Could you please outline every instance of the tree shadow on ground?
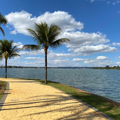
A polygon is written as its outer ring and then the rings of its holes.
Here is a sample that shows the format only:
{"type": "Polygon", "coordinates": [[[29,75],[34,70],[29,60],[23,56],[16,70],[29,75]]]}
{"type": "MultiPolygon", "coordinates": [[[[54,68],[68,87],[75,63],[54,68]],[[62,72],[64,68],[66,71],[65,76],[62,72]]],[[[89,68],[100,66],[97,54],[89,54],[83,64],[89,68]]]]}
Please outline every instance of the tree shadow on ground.
{"type": "Polygon", "coordinates": [[[69,96],[65,96],[59,95],[58,94],[57,92],[56,95],[47,95],[33,96],[33,98],[42,97],[47,98],[51,97],[51,99],[37,100],[28,100],[24,101],[12,102],[4,103],[4,108],[0,111],[17,110],[18,110],[19,113],[19,109],[23,109],[25,112],[26,108],[27,110],[33,108],[37,108],[35,109],[39,108],[40,110],[40,112],[36,112],[25,115],[23,115],[20,117],[39,115],[41,116],[42,114],[47,115],[47,113],[51,113],[50,114],[51,119],[53,117],[53,118],[55,117],[55,120],[71,120],[75,119],[73,120],[80,119],[87,119],[92,120],[99,116],[100,115],[92,111],[90,112],[88,112],[89,108],[90,107],[88,107],[83,104],[82,104],[75,100],[72,103],[73,98],[69,96]],[[62,114],[62,117],[56,117],[58,114],[62,114]],[[25,105],[24,107],[20,107],[19,105],[25,105]],[[54,113],[54,117],[53,115],[52,117],[52,113],[54,113]],[[67,116],[66,113],[67,113],[69,112],[69,113],[67,116]],[[17,106],[18,104],[18,108],[17,106]],[[45,108],[47,109],[44,109],[45,108]]]}

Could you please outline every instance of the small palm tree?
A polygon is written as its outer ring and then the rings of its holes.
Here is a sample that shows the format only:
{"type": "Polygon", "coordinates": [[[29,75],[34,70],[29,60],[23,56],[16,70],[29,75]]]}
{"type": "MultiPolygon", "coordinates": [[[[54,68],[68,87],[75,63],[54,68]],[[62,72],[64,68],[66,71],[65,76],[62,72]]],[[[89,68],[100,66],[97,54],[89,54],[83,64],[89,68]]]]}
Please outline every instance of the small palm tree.
{"type": "Polygon", "coordinates": [[[7,78],[7,61],[9,57],[9,59],[17,56],[21,56],[18,54],[18,52],[20,49],[16,47],[18,46],[13,46],[13,40],[9,41],[7,40],[3,40],[5,41],[0,40],[0,60],[4,58],[5,58],[5,78],[7,78]]]}
{"type": "Polygon", "coordinates": [[[35,30],[29,29],[27,29],[32,36],[32,37],[37,44],[38,45],[25,45],[24,44],[23,49],[32,50],[38,50],[42,47],[44,49],[45,55],[45,82],[47,85],[47,51],[49,47],[55,48],[59,46],[63,43],[67,41],[71,41],[69,39],[65,38],[57,39],[56,41],[56,39],[61,32],[61,29],[56,25],[52,24],[51,23],[50,28],[47,23],[42,23],[42,22],[38,24],[36,22],[35,25],[35,30]]]}
{"type": "MultiPolygon", "coordinates": [[[[0,14],[0,25],[3,24],[7,24],[7,22],[6,18],[2,16],[1,12],[0,14]]],[[[0,27],[0,31],[2,32],[4,38],[5,35],[4,30],[3,31],[2,27],[0,27]]]]}

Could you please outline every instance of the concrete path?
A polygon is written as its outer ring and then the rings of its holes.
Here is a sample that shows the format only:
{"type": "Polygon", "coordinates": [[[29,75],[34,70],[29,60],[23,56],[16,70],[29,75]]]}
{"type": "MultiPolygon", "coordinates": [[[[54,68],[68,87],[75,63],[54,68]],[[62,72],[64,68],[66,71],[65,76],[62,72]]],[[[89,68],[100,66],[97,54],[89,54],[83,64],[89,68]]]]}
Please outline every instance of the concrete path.
{"type": "Polygon", "coordinates": [[[11,89],[7,92],[9,93],[6,98],[3,106],[0,112],[0,120],[109,120],[100,114],[96,112],[92,109],[88,107],[82,103],[62,92],[50,86],[43,85],[38,82],[36,82],[32,80],[25,80],[15,79],[7,78],[9,79],[1,78],[0,79],[1,80],[9,82],[9,89],[11,89]]]}

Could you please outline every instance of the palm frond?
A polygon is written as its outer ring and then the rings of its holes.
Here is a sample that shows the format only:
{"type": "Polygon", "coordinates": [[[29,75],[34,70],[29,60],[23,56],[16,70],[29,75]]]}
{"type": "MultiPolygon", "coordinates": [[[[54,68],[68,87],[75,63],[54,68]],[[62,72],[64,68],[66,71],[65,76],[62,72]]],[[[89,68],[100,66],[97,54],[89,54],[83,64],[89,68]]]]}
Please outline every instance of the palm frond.
{"type": "Polygon", "coordinates": [[[68,38],[62,38],[60,39],[59,39],[50,44],[50,47],[55,48],[59,46],[63,43],[71,40],[67,39],[68,38]]]}
{"type": "Polygon", "coordinates": [[[0,54],[0,60],[4,59],[3,58],[1,51],[0,54]]]}
{"type": "Polygon", "coordinates": [[[3,42],[4,41],[0,40],[0,45],[3,43],[3,42]]]}
{"type": "Polygon", "coordinates": [[[52,24],[49,29],[48,40],[49,38],[49,44],[53,43],[53,41],[57,38],[55,37],[59,37],[58,36],[61,32],[61,28],[60,30],[59,26],[52,24]]]}
{"type": "Polygon", "coordinates": [[[5,34],[4,31],[0,26],[0,30],[2,33],[4,38],[5,34]]]}
{"type": "MultiPolygon", "coordinates": [[[[44,48],[48,48],[50,46],[54,48],[56,48],[56,47],[61,45],[63,43],[67,41],[69,41],[69,39],[65,38],[60,39],[56,40],[58,36],[61,32],[61,28],[58,26],[54,24],[52,24],[51,23],[50,28],[47,23],[41,23],[43,22],[36,24],[35,22],[35,28],[34,30],[30,29],[27,29],[32,36],[34,40],[35,41],[36,41],[38,45],[42,46],[44,48]]],[[[29,50],[32,49],[30,50],[34,50],[34,46],[29,45],[29,46],[27,45],[23,47],[29,50]]]]}
{"type": "Polygon", "coordinates": [[[0,54],[0,60],[4,59],[3,58],[2,54],[1,56],[0,54]]]}
{"type": "Polygon", "coordinates": [[[30,44],[32,45],[25,45],[24,44],[23,49],[30,50],[39,50],[40,48],[40,46],[38,45],[34,45],[30,44]]]}
{"type": "Polygon", "coordinates": [[[45,23],[40,22],[42,23],[39,24],[35,23],[35,30],[37,34],[41,39],[40,38],[40,43],[46,42],[47,44],[47,36],[49,28],[47,24],[45,23]],[[43,40],[44,40],[44,41],[43,42],[43,40]]]}
{"type": "Polygon", "coordinates": [[[40,38],[35,31],[31,29],[27,29],[28,31],[31,35],[34,40],[34,41],[38,41],[40,38]]]}
{"type": "Polygon", "coordinates": [[[7,59],[9,55],[9,54],[6,50],[3,54],[2,52],[2,56],[7,59]]]}
{"type": "Polygon", "coordinates": [[[13,58],[17,56],[21,57],[19,54],[15,53],[14,53],[10,55],[9,58],[13,58]]]}
{"type": "Polygon", "coordinates": [[[59,26],[52,24],[51,25],[49,29],[49,31],[50,35],[55,33],[62,30],[61,29],[59,26]]]}
{"type": "Polygon", "coordinates": [[[0,53],[1,59],[4,58],[10,58],[14,53],[14,57],[16,54],[18,57],[18,52],[22,49],[17,48],[17,46],[12,46],[13,42],[13,40],[10,41],[6,40],[2,40],[4,41],[0,40],[0,53]]]}
{"type": "Polygon", "coordinates": [[[0,24],[7,24],[7,20],[0,12],[0,24]]]}

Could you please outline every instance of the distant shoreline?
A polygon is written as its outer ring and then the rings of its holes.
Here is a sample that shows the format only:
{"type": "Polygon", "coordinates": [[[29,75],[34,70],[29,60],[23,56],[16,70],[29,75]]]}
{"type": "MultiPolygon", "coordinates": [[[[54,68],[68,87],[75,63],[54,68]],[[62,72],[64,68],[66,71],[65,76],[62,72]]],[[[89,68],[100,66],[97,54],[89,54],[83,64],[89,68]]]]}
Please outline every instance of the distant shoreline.
{"type": "MultiPolygon", "coordinates": [[[[110,68],[102,67],[46,67],[49,69],[97,69],[101,70],[99,69],[104,70],[120,70],[120,67],[108,67],[110,68]]],[[[35,68],[39,69],[40,68],[44,68],[45,70],[45,67],[33,67],[19,66],[7,66],[7,68],[35,68]]],[[[0,66],[0,68],[5,68],[5,66],[0,66]]]]}
{"type": "MultiPolygon", "coordinates": [[[[93,67],[46,67],[49,69],[59,69],[57,68],[62,69],[93,69],[93,67]]],[[[46,68],[44,67],[30,67],[18,66],[7,66],[7,68],[46,68]]],[[[0,68],[5,68],[5,66],[0,66],[0,68]]]]}

